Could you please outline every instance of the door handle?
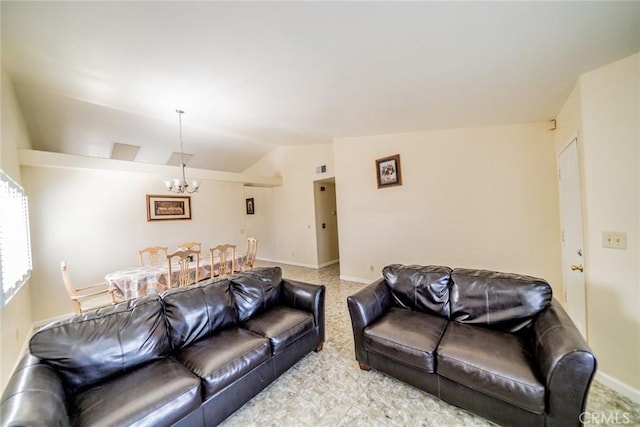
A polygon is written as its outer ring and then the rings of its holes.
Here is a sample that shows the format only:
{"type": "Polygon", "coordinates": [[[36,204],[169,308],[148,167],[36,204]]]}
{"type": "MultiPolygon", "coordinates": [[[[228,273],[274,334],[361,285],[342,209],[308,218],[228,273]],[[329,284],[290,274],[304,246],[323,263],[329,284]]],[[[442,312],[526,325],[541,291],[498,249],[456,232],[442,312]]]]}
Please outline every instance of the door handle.
{"type": "Polygon", "coordinates": [[[573,271],[577,271],[575,270],[582,272],[584,271],[582,264],[578,264],[580,265],[571,265],[571,270],[573,271]]]}

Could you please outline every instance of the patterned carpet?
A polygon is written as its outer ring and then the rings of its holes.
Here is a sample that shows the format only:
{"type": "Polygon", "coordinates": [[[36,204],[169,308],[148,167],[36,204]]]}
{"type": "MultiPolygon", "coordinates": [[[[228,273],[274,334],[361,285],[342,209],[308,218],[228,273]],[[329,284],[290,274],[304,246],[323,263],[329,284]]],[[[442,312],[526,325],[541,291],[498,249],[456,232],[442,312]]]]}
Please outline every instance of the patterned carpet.
{"type": "MultiPolygon", "coordinates": [[[[443,402],[422,391],[373,370],[366,372],[360,370],[355,360],[351,326],[345,298],[362,288],[362,284],[339,280],[339,266],[335,265],[317,270],[280,264],[285,278],[323,284],[327,287],[326,300],[326,340],[323,351],[310,353],[268,387],[223,422],[223,427],[248,426],[469,426],[490,426],[495,424],[463,410],[443,402]]],[[[640,406],[595,381],[588,400],[586,425],[640,425],[640,406]]],[[[259,262],[259,266],[276,264],[259,262]]]]}

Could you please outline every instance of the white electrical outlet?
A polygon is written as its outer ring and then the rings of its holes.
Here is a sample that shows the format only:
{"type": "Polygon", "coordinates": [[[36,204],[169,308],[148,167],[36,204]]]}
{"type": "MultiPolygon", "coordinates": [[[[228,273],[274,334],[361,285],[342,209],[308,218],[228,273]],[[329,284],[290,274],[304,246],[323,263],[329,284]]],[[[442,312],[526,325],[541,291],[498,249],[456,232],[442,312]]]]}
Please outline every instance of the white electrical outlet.
{"type": "Polygon", "coordinates": [[[607,248],[618,249],[626,249],[627,245],[626,244],[626,232],[619,232],[603,231],[603,247],[607,248]]]}

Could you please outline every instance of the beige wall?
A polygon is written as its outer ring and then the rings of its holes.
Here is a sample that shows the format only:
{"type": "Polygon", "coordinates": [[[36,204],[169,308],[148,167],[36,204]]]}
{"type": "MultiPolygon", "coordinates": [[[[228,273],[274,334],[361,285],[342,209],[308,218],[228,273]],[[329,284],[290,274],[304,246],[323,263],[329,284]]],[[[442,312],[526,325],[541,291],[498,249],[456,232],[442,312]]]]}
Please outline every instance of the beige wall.
{"type": "Polygon", "coordinates": [[[248,187],[244,190],[246,197],[256,197],[256,213],[247,223],[247,235],[254,235],[259,239],[258,258],[297,265],[312,267],[318,267],[318,257],[315,224],[314,181],[333,177],[333,153],[331,143],[307,146],[278,148],[246,170],[244,174],[267,176],[282,176],[284,186],[266,189],[248,187]],[[316,174],[316,166],[327,165],[326,173],[316,174]]]}
{"type": "Polygon", "coordinates": [[[164,245],[174,250],[179,243],[186,241],[201,241],[206,255],[209,247],[223,243],[235,243],[241,251],[246,247],[243,184],[204,181],[199,192],[191,196],[192,220],[147,222],[145,194],[167,194],[160,178],[156,176],[113,171],[39,167],[22,167],[23,184],[30,195],[30,212],[32,223],[32,242],[34,269],[32,279],[32,310],[36,321],[69,313],[72,308],[62,282],[59,266],[62,259],[66,261],[73,281],[78,285],[104,281],[104,274],[139,263],[137,250],[147,246],[164,245]]]}
{"type": "MultiPolygon", "coordinates": [[[[31,284],[29,281],[9,302],[5,307],[0,308],[0,389],[4,389],[31,329],[32,319],[30,303],[31,284]]],[[[12,82],[7,72],[1,67],[1,128],[0,167],[18,183],[22,182],[17,152],[17,148],[30,148],[31,144],[24,119],[17,102],[12,82]]],[[[28,190],[26,194],[30,197],[28,190]]]]}
{"type": "Polygon", "coordinates": [[[589,329],[589,341],[598,358],[600,379],[637,401],[640,400],[640,286],[640,54],[636,54],[581,76],[574,90],[558,116],[557,152],[578,130],[583,182],[583,204],[585,255],[585,279],[587,290],[587,310],[589,329]],[[606,249],[602,246],[602,231],[618,231],[627,233],[627,250],[606,249]]]}
{"type": "Polygon", "coordinates": [[[558,296],[562,290],[561,283],[559,212],[553,137],[545,122],[494,127],[449,130],[354,138],[337,139],[334,145],[341,262],[341,273],[344,278],[361,281],[370,281],[380,276],[382,267],[391,263],[441,264],[456,267],[471,267],[529,274],[547,279],[558,296]],[[375,159],[400,153],[403,186],[376,189],[375,159]]]}

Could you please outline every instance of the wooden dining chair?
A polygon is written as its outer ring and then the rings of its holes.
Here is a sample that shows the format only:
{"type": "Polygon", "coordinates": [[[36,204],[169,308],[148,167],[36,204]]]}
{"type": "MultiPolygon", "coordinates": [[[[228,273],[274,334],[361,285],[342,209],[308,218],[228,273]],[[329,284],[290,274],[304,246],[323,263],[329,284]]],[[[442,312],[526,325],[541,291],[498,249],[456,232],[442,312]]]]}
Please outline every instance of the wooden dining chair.
{"type": "Polygon", "coordinates": [[[185,242],[178,245],[178,250],[196,250],[200,252],[201,252],[201,248],[202,244],[199,242],[185,242]]]}
{"type": "Polygon", "coordinates": [[[199,281],[200,258],[200,251],[194,250],[179,250],[173,253],[167,255],[168,266],[168,272],[167,283],[168,287],[181,287],[196,283],[199,281]],[[174,280],[174,271],[177,266],[177,271],[175,271],[177,280],[174,280]],[[193,280],[192,277],[192,270],[193,272],[193,280]]]}
{"type": "Polygon", "coordinates": [[[249,269],[253,268],[256,260],[257,250],[257,239],[250,236],[247,240],[247,246],[246,259],[244,264],[245,268],[249,268],[249,269]]]}
{"type": "Polygon", "coordinates": [[[168,251],[168,247],[160,246],[153,247],[149,247],[142,249],[138,251],[139,255],[139,260],[140,266],[158,264],[166,262],[168,251]],[[149,261],[145,265],[145,257],[149,261]]]}
{"type": "Polygon", "coordinates": [[[115,296],[114,292],[109,290],[106,282],[102,282],[82,287],[75,287],[72,282],[65,261],[61,261],[61,271],[64,284],[71,300],[74,312],[77,314],[93,309],[105,306],[119,302],[115,296]]]}
{"type": "Polygon", "coordinates": [[[218,262],[218,272],[217,276],[222,277],[235,272],[236,246],[237,245],[225,244],[216,246],[210,249],[211,277],[214,277],[215,272],[216,258],[218,262]]]}

